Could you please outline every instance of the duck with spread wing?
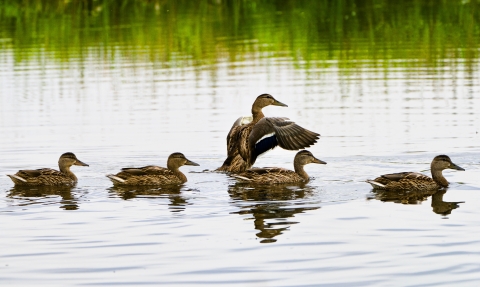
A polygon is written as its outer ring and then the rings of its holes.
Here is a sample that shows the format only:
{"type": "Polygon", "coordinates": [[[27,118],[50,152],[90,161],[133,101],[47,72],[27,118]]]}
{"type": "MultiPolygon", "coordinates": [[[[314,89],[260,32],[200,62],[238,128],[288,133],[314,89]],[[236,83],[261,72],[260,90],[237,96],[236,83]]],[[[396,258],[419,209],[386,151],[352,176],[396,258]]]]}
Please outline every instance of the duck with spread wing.
{"type": "Polygon", "coordinates": [[[256,98],[252,106],[252,117],[241,117],[234,123],[227,136],[227,157],[222,166],[217,169],[217,171],[231,172],[235,173],[244,171],[251,167],[255,162],[258,156],[278,146],[284,149],[291,150],[299,150],[310,146],[316,143],[319,138],[320,134],[310,131],[283,117],[265,117],[262,111],[263,108],[271,105],[287,107],[287,105],[278,101],[272,96],[268,94],[262,94],[256,98]]]}

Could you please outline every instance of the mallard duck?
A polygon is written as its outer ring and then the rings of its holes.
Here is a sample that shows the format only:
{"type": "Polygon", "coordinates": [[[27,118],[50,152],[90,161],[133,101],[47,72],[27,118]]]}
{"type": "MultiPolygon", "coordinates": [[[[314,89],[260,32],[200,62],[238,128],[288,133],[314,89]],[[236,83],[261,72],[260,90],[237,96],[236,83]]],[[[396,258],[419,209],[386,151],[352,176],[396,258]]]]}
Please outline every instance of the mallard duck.
{"type": "Polygon", "coordinates": [[[240,181],[258,184],[275,184],[298,183],[305,183],[309,181],[309,177],[304,169],[304,165],[311,163],[324,164],[327,163],[314,157],[312,153],[306,150],[302,150],[295,155],[294,162],[294,171],[282,168],[253,168],[237,174],[233,174],[231,175],[240,181]]]}
{"type": "Polygon", "coordinates": [[[369,180],[365,181],[372,185],[373,189],[384,190],[401,190],[422,191],[435,190],[448,187],[449,183],[443,176],[442,171],[446,169],[464,170],[464,169],[453,163],[449,157],[445,155],[438,155],[433,160],[431,164],[431,170],[432,178],[420,173],[412,172],[403,172],[383,175],[373,180],[369,180]]]}
{"type": "Polygon", "coordinates": [[[111,174],[106,176],[111,179],[114,185],[160,185],[181,184],[187,182],[187,178],[178,168],[184,165],[200,166],[200,165],[187,159],[182,153],[177,152],[172,154],[168,157],[167,164],[167,168],[152,165],[138,168],[122,168],[122,171],[115,175],[111,174]]]}
{"type": "Polygon", "coordinates": [[[222,166],[216,170],[236,173],[244,171],[252,166],[255,162],[258,156],[278,146],[288,150],[299,150],[310,146],[316,143],[320,135],[303,128],[286,118],[265,117],[261,108],[271,105],[287,107],[287,105],[280,102],[268,94],[262,94],[256,98],[252,106],[252,117],[241,117],[234,123],[227,136],[227,157],[222,166]]]}
{"type": "Polygon", "coordinates": [[[71,172],[70,168],[72,165],[83,166],[88,166],[88,164],[84,163],[77,158],[74,153],[68,152],[61,155],[58,162],[59,167],[60,171],[52,169],[46,168],[31,170],[19,170],[16,174],[12,175],[8,175],[16,185],[43,186],[74,185],[77,183],[77,178],[73,172],[71,172]]]}

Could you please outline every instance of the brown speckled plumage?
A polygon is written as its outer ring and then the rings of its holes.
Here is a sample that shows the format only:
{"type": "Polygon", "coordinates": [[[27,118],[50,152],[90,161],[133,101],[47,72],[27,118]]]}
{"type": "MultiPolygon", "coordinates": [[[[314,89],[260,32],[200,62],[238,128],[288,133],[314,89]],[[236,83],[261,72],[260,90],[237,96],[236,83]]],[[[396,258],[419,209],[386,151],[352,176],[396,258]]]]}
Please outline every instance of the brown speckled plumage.
{"type": "Polygon", "coordinates": [[[73,172],[71,172],[70,168],[72,165],[85,166],[89,166],[79,160],[78,160],[74,154],[70,152],[68,152],[61,155],[58,162],[59,167],[60,171],[48,168],[37,169],[33,170],[20,170],[14,175],[8,175],[16,185],[35,186],[59,186],[66,185],[71,186],[77,184],[77,178],[73,172]]]}
{"type": "Polygon", "coordinates": [[[304,165],[311,163],[326,164],[326,163],[316,158],[309,151],[303,150],[296,154],[294,161],[294,171],[282,168],[253,168],[237,174],[232,174],[238,181],[259,184],[275,184],[298,183],[305,183],[309,181],[309,177],[304,169],[304,165]]]}
{"type": "Polygon", "coordinates": [[[434,158],[431,164],[431,168],[432,178],[422,174],[414,172],[403,172],[383,175],[373,180],[367,180],[366,182],[370,183],[375,190],[400,190],[423,191],[430,191],[437,190],[440,188],[448,187],[449,183],[444,177],[442,173],[443,169],[448,169],[465,170],[455,164],[454,164],[448,156],[444,155],[439,155],[434,158]]]}
{"type": "Polygon", "coordinates": [[[172,153],[167,160],[167,168],[152,165],[138,168],[122,168],[122,171],[115,175],[111,174],[106,176],[111,179],[114,185],[136,185],[141,186],[152,185],[164,185],[181,184],[187,181],[186,176],[178,168],[184,165],[189,165],[198,166],[198,164],[189,160],[181,153],[172,153]]]}
{"type": "Polygon", "coordinates": [[[252,106],[252,120],[247,123],[243,123],[242,118],[239,118],[232,127],[227,137],[227,157],[222,166],[216,171],[237,172],[241,172],[251,167],[255,162],[257,157],[263,153],[278,146],[288,150],[297,150],[308,147],[316,143],[320,135],[305,129],[299,126],[287,118],[265,118],[262,109],[268,105],[287,106],[278,101],[268,94],[263,94],[258,96],[252,106]]]}
{"type": "Polygon", "coordinates": [[[249,166],[247,164],[240,155],[237,146],[237,142],[238,132],[240,129],[240,127],[250,123],[253,121],[253,117],[239,117],[235,122],[231,128],[227,136],[227,152],[228,156],[221,167],[217,168],[216,171],[227,172],[238,172],[246,170],[249,166]]]}

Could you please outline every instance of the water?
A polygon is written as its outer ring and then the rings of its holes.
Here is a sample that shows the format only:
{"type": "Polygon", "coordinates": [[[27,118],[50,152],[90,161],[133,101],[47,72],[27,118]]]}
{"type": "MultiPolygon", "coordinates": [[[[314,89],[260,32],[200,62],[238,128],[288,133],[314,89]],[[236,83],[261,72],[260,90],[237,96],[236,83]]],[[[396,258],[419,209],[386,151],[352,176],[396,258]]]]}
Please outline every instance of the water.
{"type": "MultiPolygon", "coordinates": [[[[166,49],[164,44],[138,45],[129,38],[95,45],[95,37],[87,37],[87,46],[76,50],[77,43],[55,50],[37,38],[21,41],[2,31],[0,58],[0,174],[11,174],[20,169],[47,167],[56,168],[59,155],[70,150],[90,167],[72,167],[79,179],[78,185],[71,189],[16,189],[8,177],[0,176],[0,216],[1,220],[0,283],[11,286],[40,285],[132,285],[144,285],[335,286],[429,286],[476,285],[480,279],[480,243],[478,229],[479,176],[480,86],[478,47],[460,47],[443,57],[430,50],[431,62],[410,58],[424,51],[413,43],[373,58],[369,52],[349,58],[331,56],[330,60],[290,56],[295,53],[287,47],[279,53],[275,44],[260,43],[264,38],[236,40],[247,35],[219,39],[235,56],[212,50],[211,42],[202,43],[206,59],[191,59],[187,51],[176,51],[176,60],[161,61],[150,57],[151,52],[166,49]],[[205,172],[221,165],[226,155],[226,134],[236,117],[249,114],[254,97],[267,92],[290,107],[266,107],[263,112],[268,116],[285,116],[322,135],[320,141],[309,150],[328,165],[307,165],[306,170],[314,179],[306,185],[269,188],[240,185],[224,174],[205,172]],[[432,158],[438,154],[447,154],[466,171],[444,171],[451,185],[445,194],[406,197],[373,193],[365,180],[386,173],[411,170],[427,173],[432,158]],[[200,167],[182,166],[189,180],[182,187],[150,189],[114,188],[105,175],[126,166],[165,165],[168,154],[179,150],[200,167]]],[[[276,149],[257,160],[256,166],[276,166],[291,168],[295,152],[276,149]]],[[[314,54],[341,55],[349,50],[335,45],[329,50],[320,42],[308,49],[314,54]]],[[[369,51],[371,42],[352,39],[356,51],[369,51]]],[[[265,35],[272,31],[269,23],[249,30],[265,35]]],[[[306,44],[293,37],[292,42],[303,52],[306,44]]],[[[126,35],[135,34],[137,25],[123,30],[126,35]]],[[[288,30],[284,22],[276,24],[280,31],[288,30]]]]}

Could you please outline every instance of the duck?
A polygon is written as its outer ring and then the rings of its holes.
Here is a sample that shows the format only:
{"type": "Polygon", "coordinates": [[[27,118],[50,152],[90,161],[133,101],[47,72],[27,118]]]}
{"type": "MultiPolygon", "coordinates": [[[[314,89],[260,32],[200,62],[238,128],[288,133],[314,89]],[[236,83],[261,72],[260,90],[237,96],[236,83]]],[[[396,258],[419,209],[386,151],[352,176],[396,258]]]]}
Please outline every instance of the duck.
{"type": "Polygon", "coordinates": [[[416,172],[402,172],[382,175],[373,180],[368,180],[365,182],[370,183],[374,190],[398,190],[421,191],[430,191],[448,187],[449,183],[442,174],[442,171],[446,169],[451,169],[463,171],[465,170],[451,161],[450,156],[444,155],[439,155],[434,157],[431,163],[431,171],[432,177],[416,172]]]}
{"type": "Polygon", "coordinates": [[[288,107],[287,105],[277,100],[271,94],[261,94],[255,100],[251,108],[252,117],[241,117],[235,121],[227,136],[227,157],[222,166],[216,169],[216,171],[237,173],[242,172],[252,167],[258,157],[268,151],[278,146],[284,149],[291,150],[298,150],[306,148],[316,143],[320,136],[320,134],[310,131],[298,125],[294,122],[284,117],[265,117],[262,111],[263,108],[271,105],[275,106],[288,107]]]}
{"type": "Polygon", "coordinates": [[[147,186],[170,185],[187,183],[187,178],[179,169],[182,165],[200,166],[196,163],[187,159],[183,153],[176,152],[169,155],[167,162],[167,168],[152,165],[135,168],[122,168],[120,172],[114,175],[110,174],[106,175],[113,183],[114,185],[121,186],[147,186]]]}
{"type": "Polygon", "coordinates": [[[294,171],[282,168],[275,167],[259,168],[252,168],[240,173],[230,175],[241,182],[245,182],[257,184],[284,184],[307,183],[310,179],[303,167],[307,164],[313,163],[320,164],[327,164],[327,163],[315,157],[310,151],[302,150],[295,155],[294,162],[294,171]]]}
{"type": "Polygon", "coordinates": [[[19,170],[15,175],[8,175],[15,185],[22,186],[72,186],[76,184],[78,180],[74,173],[70,169],[71,165],[82,166],[89,166],[89,165],[79,160],[73,152],[66,152],[60,156],[58,163],[60,171],[48,168],[44,168],[31,170],[19,170]]]}

